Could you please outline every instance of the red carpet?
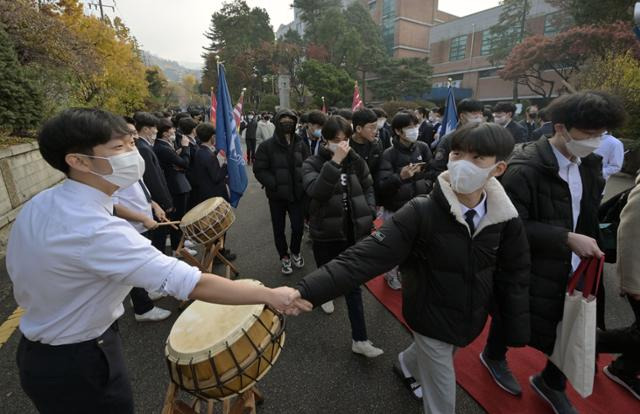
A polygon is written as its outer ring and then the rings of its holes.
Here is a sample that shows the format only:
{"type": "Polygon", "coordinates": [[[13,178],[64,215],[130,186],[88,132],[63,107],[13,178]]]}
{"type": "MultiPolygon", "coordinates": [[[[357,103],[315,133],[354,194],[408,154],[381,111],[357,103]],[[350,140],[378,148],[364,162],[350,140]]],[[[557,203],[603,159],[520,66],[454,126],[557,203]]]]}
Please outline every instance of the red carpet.
{"type": "MultiPolygon", "coordinates": [[[[510,367],[523,388],[523,394],[520,398],[512,396],[500,389],[493,381],[478,357],[485,343],[488,330],[488,323],[481,335],[470,345],[457,351],[455,359],[457,382],[463,388],[489,413],[520,414],[539,414],[552,413],[551,409],[533,392],[528,382],[529,376],[540,371],[544,367],[545,361],[543,354],[531,348],[510,349],[508,356],[510,367]]],[[[599,369],[595,381],[593,394],[586,399],[582,399],[569,387],[568,395],[577,410],[583,414],[623,414],[640,413],[640,402],[634,398],[626,391],[606,377],[602,370],[612,359],[609,355],[603,355],[599,361],[599,369]]],[[[387,285],[383,277],[379,276],[365,284],[371,293],[402,323],[406,326],[402,313],[402,298],[400,292],[391,290],[387,285]]]]}

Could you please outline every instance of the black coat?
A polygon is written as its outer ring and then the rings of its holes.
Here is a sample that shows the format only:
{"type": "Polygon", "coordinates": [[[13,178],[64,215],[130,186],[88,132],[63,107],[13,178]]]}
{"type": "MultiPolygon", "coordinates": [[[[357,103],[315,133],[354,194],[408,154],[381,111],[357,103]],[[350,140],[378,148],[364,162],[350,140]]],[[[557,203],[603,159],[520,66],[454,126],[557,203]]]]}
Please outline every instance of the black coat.
{"type": "Polygon", "coordinates": [[[416,197],[401,209],[375,233],[348,249],[335,259],[304,278],[297,286],[303,298],[317,305],[348,292],[363,283],[399,264],[402,277],[403,315],[411,329],[420,334],[458,346],[466,346],[481,333],[493,303],[505,323],[506,342],[511,346],[524,346],[529,340],[529,313],[528,292],[529,258],[526,234],[522,223],[500,184],[494,179],[487,184],[487,213],[472,238],[460,210],[459,204],[446,180],[444,173],[431,195],[416,197]]]}
{"type": "Polygon", "coordinates": [[[433,124],[427,121],[423,121],[420,125],[419,129],[419,133],[418,140],[425,143],[430,146],[432,142],[435,133],[433,124]]]}
{"type": "Polygon", "coordinates": [[[212,197],[222,197],[229,202],[229,193],[226,185],[227,165],[221,167],[217,158],[217,152],[205,146],[200,146],[194,157],[192,164],[192,181],[193,191],[192,189],[193,206],[212,197]]]}
{"type": "Polygon", "coordinates": [[[378,138],[382,144],[384,150],[385,149],[390,148],[392,144],[392,136],[391,127],[386,121],[382,128],[381,127],[378,131],[378,138]]]}
{"type": "Polygon", "coordinates": [[[151,145],[142,138],[138,138],[135,142],[137,148],[145,163],[145,168],[143,180],[148,189],[152,199],[165,211],[170,210],[173,206],[172,198],[166,180],[165,176],[158,159],[151,145]]]}
{"type": "Polygon", "coordinates": [[[257,148],[253,170],[255,178],[264,186],[268,199],[284,200],[292,202],[302,200],[304,196],[304,190],[302,184],[302,163],[309,156],[308,148],[296,134],[292,134],[292,141],[289,145],[284,137],[279,137],[277,131],[273,137],[261,143],[257,148]]]}
{"type": "Polygon", "coordinates": [[[427,194],[431,191],[435,178],[433,172],[429,167],[432,156],[430,149],[425,143],[418,141],[407,147],[394,138],[392,147],[384,151],[376,179],[376,193],[379,198],[378,203],[388,210],[396,211],[413,198],[421,194],[427,194]],[[426,162],[426,169],[405,180],[400,177],[400,171],[409,163],[426,162]]]}
{"type": "Polygon", "coordinates": [[[527,130],[528,138],[529,142],[530,141],[532,136],[533,131],[537,129],[537,126],[535,122],[531,123],[526,121],[527,120],[522,120],[519,124],[527,130]]]}
{"type": "MultiPolygon", "coordinates": [[[[517,148],[501,181],[525,225],[530,246],[532,258],[530,299],[532,336],[531,345],[548,354],[552,353],[556,337],[557,324],[562,319],[565,293],[571,269],[571,252],[567,244],[567,236],[573,227],[571,196],[568,184],[558,176],[558,164],[548,139],[541,139],[517,148]]],[[[583,190],[580,214],[575,232],[599,239],[598,211],[604,186],[602,175],[601,157],[593,154],[583,158],[579,168],[582,180],[583,190]]]]}
{"type": "Polygon", "coordinates": [[[309,223],[311,239],[315,241],[350,241],[346,232],[346,224],[350,223],[354,242],[371,233],[375,213],[375,200],[373,194],[373,181],[369,172],[366,162],[352,150],[339,166],[331,160],[333,154],[324,147],[320,147],[318,155],[311,156],[304,161],[303,168],[303,184],[310,201],[309,212],[309,223]],[[343,187],[340,182],[344,177],[347,181],[347,198],[349,205],[350,217],[345,217],[345,211],[343,201],[343,187]]]}
{"type": "Polygon", "coordinates": [[[531,141],[534,141],[539,139],[544,136],[548,137],[552,137],[553,135],[553,127],[551,122],[546,122],[539,128],[538,128],[532,132],[531,137],[531,141]]]}
{"type": "Polygon", "coordinates": [[[376,139],[372,142],[367,141],[363,144],[359,144],[352,139],[350,141],[350,146],[367,164],[370,173],[373,177],[377,174],[384,149],[380,140],[376,139]]]}
{"type": "Polygon", "coordinates": [[[183,147],[181,154],[178,154],[171,144],[158,138],[154,145],[154,151],[159,161],[161,167],[164,173],[169,190],[172,195],[187,193],[191,191],[191,186],[186,177],[186,171],[189,167],[191,158],[189,146],[183,147]]]}
{"type": "Polygon", "coordinates": [[[518,123],[512,120],[507,125],[505,128],[510,132],[513,137],[516,144],[521,143],[527,142],[529,139],[529,133],[527,129],[518,123]]]}
{"type": "Polygon", "coordinates": [[[258,122],[256,117],[254,117],[248,124],[246,129],[245,140],[248,141],[255,141],[256,139],[257,122],[258,122]]]}

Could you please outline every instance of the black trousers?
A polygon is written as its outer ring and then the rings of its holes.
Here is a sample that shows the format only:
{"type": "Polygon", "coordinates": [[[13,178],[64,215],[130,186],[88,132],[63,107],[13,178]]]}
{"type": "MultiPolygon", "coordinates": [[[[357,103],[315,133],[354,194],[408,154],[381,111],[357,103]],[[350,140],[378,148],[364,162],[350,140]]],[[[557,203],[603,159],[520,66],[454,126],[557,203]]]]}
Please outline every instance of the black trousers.
{"type": "MultiPolygon", "coordinates": [[[[130,293],[130,297],[133,304],[134,312],[139,315],[141,315],[153,309],[154,305],[153,301],[150,299],[148,294],[146,290],[142,288],[134,287],[130,293]]],[[[152,239],[152,231],[147,231],[140,234],[149,239],[152,239]]]]}
{"type": "Polygon", "coordinates": [[[622,353],[612,364],[625,374],[634,377],[640,373],[640,301],[627,296],[627,298],[635,316],[635,323],[626,328],[616,329],[599,332],[597,338],[597,344],[596,348],[598,353],[622,353]]]}
{"type": "MultiPolygon", "coordinates": [[[[174,252],[179,244],[182,234],[181,230],[172,228],[171,226],[161,226],[154,230],[151,237],[152,241],[152,245],[162,252],[166,253],[166,248],[165,244],[167,235],[169,235],[171,239],[171,247],[174,252]]],[[[180,221],[187,211],[189,193],[184,193],[180,194],[172,194],[174,210],[168,214],[168,218],[172,221],[180,221]]]]}
{"type": "Polygon", "coordinates": [[[291,240],[290,247],[291,253],[297,255],[300,253],[300,249],[304,228],[304,206],[302,200],[291,202],[283,200],[275,200],[269,199],[269,204],[275,244],[281,259],[289,256],[289,248],[285,233],[285,223],[286,215],[289,215],[291,227],[291,240]]]}
{"type": "Polygon", "coordinates": [[[246,140],[247,148],[247,160],[249,164],[253,163],[255,159],[256,144],[256,140],[246,140]]]}
{"type": "MultiPolygon", "coordinates": [[[[361,288],[357,287],[345,296],[352,333],[352,339],[356,341],[365,341],[368,339],[364,314],[361,288]]],[[[327,263],[336,257],[352,245],[346,241],[319,242],[313,241],[313,250],[316,266],[319,267],[327,263]]]]}
{"type": "Polygon", "coordinates": [[[68,414],[79,413],[122,414],[134,413],[133,394],[123,358],[121,340],[115,323],[104,334],[94,340],[68,345],[53,346],[31,341],[23,336],[20,341],[17,353],[17,359],[21,386],[41,414],[68,414]]]}

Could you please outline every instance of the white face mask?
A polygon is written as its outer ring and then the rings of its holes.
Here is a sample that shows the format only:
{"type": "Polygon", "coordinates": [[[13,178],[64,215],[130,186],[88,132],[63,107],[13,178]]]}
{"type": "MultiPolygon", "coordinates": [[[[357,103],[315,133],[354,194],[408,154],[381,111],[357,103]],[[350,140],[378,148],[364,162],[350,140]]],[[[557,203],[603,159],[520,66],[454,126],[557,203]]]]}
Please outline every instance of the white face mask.
{"type": "Polygon", "coordinates": [[[508,123],[508,118],[505,116],[498,116],[494,117],[494,122],[499,125],[504,126],[508,123]]]}
{"type": "Polygon", "coordinates": [[[466,117],[468,123],[475,122],[484,122],[484,118],[482,115],[476,116],[467,115],[466,117]]]}
{"type": "Polygon", "coordinates": [[[486,183],[489,177],[490,172],[494,169],[497,164],[490,167],[484,168],[479,167],[467,160],[458,160],[454,161],[449,161],[447,165],[449,173],[451,186],[454,192],[461,194],[470,194],[482,188],[486,183]]]}
{"type": "Polygon", "coordinates": [[[335,152],[339,145],[339,143],[336,143],[327,141],[326,148],[330,150],[331,152],[335,152]]]}
{"type": "Polygon", "coordinates": [[[574,156],[580,158],[586,157],[600,147],[602,139],[602,135],[595,137],[583,140],[574,140],[567,131],[564,135],[566,142],[566,146],[568,151],[574,156]]]}
{"type": "Polygon", "coordinates": [[[92,171],[90,172],[101,177],[107,181],[121,188],[126,188],[140,180],[144,174],[145,168],[145,162],[137,150],[134,150],[129,152],[109,157],[102,157],[85,155],[88,157],[107,160],[110,164],[112,169],[112,173],[105,175],[92,171]]]}
{"type": "Polygon", "coordinates": [[[418,126],[413,128],[408,128],[404,129],[404,132],[406,140],[413,143],[417,141],[419,134],[419,130],[418,126]]]}

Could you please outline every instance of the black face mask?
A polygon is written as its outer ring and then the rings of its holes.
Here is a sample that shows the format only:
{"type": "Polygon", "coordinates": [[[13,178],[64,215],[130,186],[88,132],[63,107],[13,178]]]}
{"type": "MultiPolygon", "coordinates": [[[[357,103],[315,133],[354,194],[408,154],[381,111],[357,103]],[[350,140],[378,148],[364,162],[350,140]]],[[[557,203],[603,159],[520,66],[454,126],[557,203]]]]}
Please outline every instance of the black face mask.
{"type": "Polygon", "coordinates": [[[296,124],[292,122],[283,122],[285,123],[280,123],[280,128],[279,128],[282,132],[284,134],[288,134],[290,135],[295,133],[296,129],[296,124]]]}

